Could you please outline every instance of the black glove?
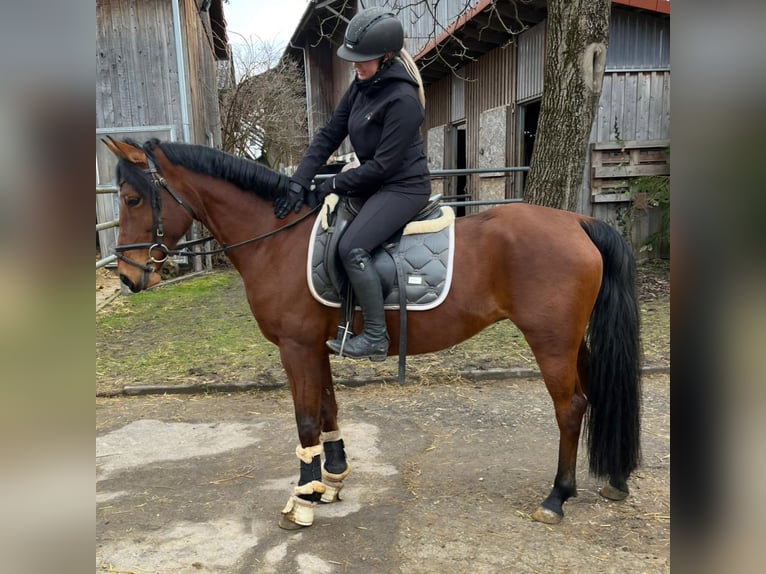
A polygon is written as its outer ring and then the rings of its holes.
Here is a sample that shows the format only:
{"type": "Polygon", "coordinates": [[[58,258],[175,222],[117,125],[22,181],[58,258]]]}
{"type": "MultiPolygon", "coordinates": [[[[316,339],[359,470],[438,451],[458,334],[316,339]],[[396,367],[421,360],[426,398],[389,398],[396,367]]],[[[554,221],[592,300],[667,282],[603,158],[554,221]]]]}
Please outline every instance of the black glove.
{"type": "Polygon", "coordinates": [[[301,205],[305,200],[306,190],[301,184],[294,180],[290,180],[287,192],[283,195],[277,198],[274,202],[274,213],[277,218],[282,219],[286,217],[292,209],[297,213],[300,209],[301,205]]]}
{"type": "Polygon", "coordinates": [[[315,189],[314,191],[316,195],[317,201],[319,203],[323,202],[326,196],[332,193],[342,195],[342,191],[335,189],[335,177],[331,177],[323,180],[315,189]]]}

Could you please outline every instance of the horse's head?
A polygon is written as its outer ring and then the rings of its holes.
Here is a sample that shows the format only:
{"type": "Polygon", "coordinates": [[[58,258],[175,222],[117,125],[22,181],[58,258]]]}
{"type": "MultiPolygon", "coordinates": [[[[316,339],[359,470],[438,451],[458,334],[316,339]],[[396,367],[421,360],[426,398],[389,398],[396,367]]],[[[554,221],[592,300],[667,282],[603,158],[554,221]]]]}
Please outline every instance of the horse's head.
{"type": "Polygon", "coordinates": [[[135,293],[159,283],[161,278],[159,272],[168,255],[168,250],[175,246],[191,225],[193,218],[190,210],[169,187],[165,179],[158,171],[153,158],[142,148],[131,143],[109,139],[101,140],[119,159],[117,172],[119,188],[119,234],[115,251],[119,260],[117,270],[121,281],[135,293]]]}

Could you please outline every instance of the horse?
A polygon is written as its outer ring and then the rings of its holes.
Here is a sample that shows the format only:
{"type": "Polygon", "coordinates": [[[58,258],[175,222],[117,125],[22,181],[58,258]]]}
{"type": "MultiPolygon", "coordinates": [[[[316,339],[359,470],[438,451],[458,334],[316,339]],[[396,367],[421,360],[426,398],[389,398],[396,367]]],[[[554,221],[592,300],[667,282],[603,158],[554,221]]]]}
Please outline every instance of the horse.
{"type": "MultiPolygon", "coordinates": [[[[628,479],[640,463],[641,342],[634,256],[624,239],[606,222],[575,213],[524,203],[512,203],[457,218],[455,225],[453,279],[447,298],[433,309],[410,313],[406,326],[406,355],[430,353],[456,345],[497,321],[508,319],[520,329],[534,355],[552,403],[559,432],[558,464],[552,487],[532,517],[549,525],[562,521],[566,499],[576,496],[576,461],[581,431],[585,428],[589,472],[605,482],[598,492],[610,500],[621,500],[629,496],[628,479]]],[[[121,281],[134,293],[160,283],[159,268],[196,219],[211,232],[242,277],[249,306],[263,335],[278,348],[291,392],[298,435],[299,480],[279,518],[281,528],[298,529],[312,525],[317,503],[335,503],[350,471],[338,422],[338,410],[326,340],[335,337],[339,310],[321,304],[310,294],[306,274],[309,242],[314,212],[307,205],[280,221],[273,214],[273,201],[287,190],[288,177],[261,164],[205,146],[151,140],[143,144],[103,139],[118,160],[119,205],[118,272],[121,281]]],[[[385,312],[390,336],[389,355],[397,354],[400,336],[396,311],[385,312]]],[[[361,329],[361,317],[356,317],[355,329],[361,329]]]]}

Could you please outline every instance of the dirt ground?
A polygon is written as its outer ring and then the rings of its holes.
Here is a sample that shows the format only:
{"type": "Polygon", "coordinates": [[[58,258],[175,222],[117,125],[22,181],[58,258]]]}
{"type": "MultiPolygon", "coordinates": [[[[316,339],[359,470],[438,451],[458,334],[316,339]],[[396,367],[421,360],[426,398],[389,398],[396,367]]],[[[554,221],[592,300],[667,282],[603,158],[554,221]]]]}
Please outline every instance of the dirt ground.
{"type": "Polygon", "coordinates": [[[398,387],[394,385],[339,389],[340,418],[352,470],[340,503],[318,507],[313,527],[292,533],[277,528],[277,518],[297,479],[296,438],[291,400],[286,390],[223,394],[97,398],[96,414],[97,526],[96,572],[219,573],[438,573],[563,572],[624,573],[669,572],[669,377],[665,373],[645,377],[643,416],[643,464],[630,480],[631,496],[623,502],[609,502],[596,494],[600,483],[588,475],[583,451],[578,466],[578,496],[565,504],[565,520],[555,527],[537,523],[529,517],[548,492],[555,470],[558,435],[549,397],[541,380],[529,379],[398,387]]]}
{"type": "MultiPolygon", "coordinates": [[[[189,573],[344,573],[385,574],[590,572],[603,573],[669,572],[670,536],[669,374],[657,373],[644,376],[642,449],[644,462],[630,480],[631,496],[623,502],[610,502],[596,494],[601,482],[588,475],[583,445],[578,464],[578,496],[566,503],[563,523],[552,527],[532,521],[531,515],[548,492],[555,472],[558,436],[550,398],[540,379],[422,381],[402,387],[391,383],[337,388],[341,425],[352,469],[340,503],[318,507],[313,527],[290,533],[277,528],[278,516],[297,480],[298,462],[293,452],[298,438],[288,389],[185,395],[120,396],[96,399],[96,572],[184,574],[189,573]]],[[[642,270],[641,301],[666,300],[670,286],[666,265],[642,270]]],[[[112,271],[97,270],[97,309],[120,304],[119,284],[112,271]]]]}
{"type": "Polygon", "coordinates": [[[114,271],[103,267],[96,270],[96,310],[101,309],[113,301],[119,296],[121,288],[119,279],[114,271]]]}

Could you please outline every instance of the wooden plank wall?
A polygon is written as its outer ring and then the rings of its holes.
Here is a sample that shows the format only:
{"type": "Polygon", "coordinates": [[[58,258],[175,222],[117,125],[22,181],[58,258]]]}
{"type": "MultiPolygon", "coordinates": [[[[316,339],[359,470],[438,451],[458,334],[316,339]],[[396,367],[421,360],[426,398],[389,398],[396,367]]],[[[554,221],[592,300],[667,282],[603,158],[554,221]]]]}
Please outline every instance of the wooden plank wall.
{"type": "MultiPolygon", "coordinates": [[[[317,45],[311,44],[305,53],[308,61],[303,63],[307,66],[308,84],[307,88],[310,99],[308,102],[310,118],[309,125],[309,140],[330,120],[334,111],[353,79],[353,69],[351,64],[340,59],[335,55],[336,47],[326,39],[322,39],[317,45]]],[[[338,155],[342,156],[353,151],[347,138],[339,148],[338,155]]]]}
{"type": "MultiPolygon", "coordinates": [[[[154,0],[96,0],[97,34],[96,128],[105,128],[162,125],[173,125],[180,140],[182,133],[178,72],[171,2],[154,0]]],[[[213,134],[212,145],[220,145],[220,119],[217,102],[216,63],[207,31],[204,25],[195,0],[179,0],[186,53],[185,61],[190,122],[190,136],[193,143],[209,143],[207,133],[213,134]]]]}
{"type": "Polygon", "coordinates": [[[607,142],[599,142],[591,144],[591,201],[600,203],[611,201],[631,201],[631,179],[643,176],[664,176],[670,174],[670,170],[668,148],[671,140],[650,140],[607,142]]]}
{"type": "Polygon", "coordinates": [[[96,7],[97,29],[96,128],[175,124],[177,133],[181,135],[180,109],[178,93],[178,74],[172,25],[171,3],[153,0],[107,1],[99,0],[96,7]]]}
{"type": "Polygon", "coordinates": [[[193,143],[208,144],[220,147],[221,141],[220,131],[221,125],[217,89],[217,70],[211,37],[209,33],[209,16],[199,12],[195,0],[179,0],[186,55],[186,71],[190,116],[190,136],[193,143]]]}
{"type": "Polygon", "coordinates": [[[597,142],[621,140],[651,140],[666,139],[670,137],[670,71],[645,71],[643,72],[606,72],[597,114],[591,134],[591,142],[597,142]]]}
{"type": "Polygon", "coordinates": [[[666,175],[670,173],[670,162],[666,151],[670,143],[670,71],[606,72],[598,110],[590,138],[592,150],[588,157],[579,211],[611,223],[629,236],[634,249],[638,251],[648,236],[658,230],[661,214],[654,208],[633,211],[632,195],[628,193],[629,177],[641,175],[666,175]]]}

